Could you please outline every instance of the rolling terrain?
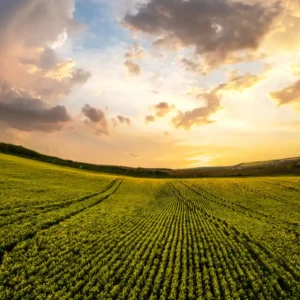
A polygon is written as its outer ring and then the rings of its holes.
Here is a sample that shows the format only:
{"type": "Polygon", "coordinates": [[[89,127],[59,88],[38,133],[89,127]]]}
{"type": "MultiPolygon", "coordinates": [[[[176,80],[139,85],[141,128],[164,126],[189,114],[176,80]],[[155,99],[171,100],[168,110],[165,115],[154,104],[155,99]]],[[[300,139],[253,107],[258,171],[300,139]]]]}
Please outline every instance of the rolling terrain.
{"type": "Polygon", "coordinates": [[[0,299],[285,299],[298,300],[300,295],[300,178],[291,176],[246,178],[160,179],[135,178],[107,175],[68,168],[7,155],[0,154],[0,299]]]}
{"type": "Polygon", "coordinates": [[[246,163],[241,163],[235,166],[215,167],[204,167],[184,169],[172,169],[150,168],[136,168],[123,166],[99,165],[73,161],[41,154],[35,151],[19,146],[4,143],[0,143],[0,153],[8,154],[40,161],[62,166],[110,174],[146,178],[177,178],[230,177],[257,176],[300,175],[300,157],[246,163]]]}

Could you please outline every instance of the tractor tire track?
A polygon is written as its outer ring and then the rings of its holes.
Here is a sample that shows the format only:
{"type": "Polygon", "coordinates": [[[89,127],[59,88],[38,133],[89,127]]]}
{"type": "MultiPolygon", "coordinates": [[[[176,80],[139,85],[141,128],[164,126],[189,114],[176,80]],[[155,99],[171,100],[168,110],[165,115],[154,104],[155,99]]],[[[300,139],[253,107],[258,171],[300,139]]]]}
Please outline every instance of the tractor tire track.
{"type": "Polygon", "coordinates": [[[9,225],[13,224],[18,223],[23,220],[28,218],[29,219],[33,217],[41,215],[50,212],[54,212],[71,206],[78,203],[88,200],[101,194],[103,194],[111,188],[120,180],[117,178],[108,184],[103,190],[77,198],[73,200],[67,201],[63,201],[60,203],[52,205],[47,205],[37,208],[41,211],[37,211],[33,214],[20,216],[20,217],[14,220],[12,220],[6,223],[0,223],[0,228],[9,225]]]}
{"type": "Polygon", "coordinates": [[[117,179],[110,183],[104,190],[100,192],[95,196],[89,198],[89,199],[97,196],[104,193],[110,189],[113,189],[108,195],[101,197],[86,207],[83,207],[77,210],[72,212],[69,214],[56,219],[47,221],[43,223],[35,230],[26,234],[10,244],[4,245],[0,248],[0,265],[2,264],[3,258],[6,253],[12,252],[15,247],[21,242],[34,238],[41,230],[48,230],[53,226],[58,225],[63,222],[82,212],[95,206],[106,200],[110,197],[115,194],[121,185],[124,179],[117,178],[117,179]]]}

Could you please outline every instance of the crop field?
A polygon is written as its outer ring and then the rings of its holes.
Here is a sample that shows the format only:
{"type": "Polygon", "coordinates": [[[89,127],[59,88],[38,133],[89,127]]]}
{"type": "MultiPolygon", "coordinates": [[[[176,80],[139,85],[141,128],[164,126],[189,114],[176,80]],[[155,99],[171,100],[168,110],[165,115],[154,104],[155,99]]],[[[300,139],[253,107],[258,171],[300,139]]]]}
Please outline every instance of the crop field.
{"type": "Polygon", "coordinates": [[[6,155],[0,155],[0,299],[166,299],[300,299],[300,177],[275,177],[200,179],[137,179],[113,176],[60,167],[6,155]]]}

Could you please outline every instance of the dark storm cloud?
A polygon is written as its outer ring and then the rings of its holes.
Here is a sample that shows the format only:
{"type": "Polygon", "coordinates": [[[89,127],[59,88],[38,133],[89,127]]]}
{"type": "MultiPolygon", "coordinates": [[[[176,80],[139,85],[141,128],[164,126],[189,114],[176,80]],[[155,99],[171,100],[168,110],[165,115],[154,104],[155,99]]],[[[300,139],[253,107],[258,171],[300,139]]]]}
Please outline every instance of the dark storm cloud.
{"type": "Polygon", "coordinates": [[[39,99],[29,98],[31,97],[25,93],[27,92],[19,91],[8,84],[8,83],[4,82],[0,85],[0,121],[4,122],[12,127],[25,131],[40,131],[49,132],[61,129],[63,124],[71,120],[71,119],[65,107],[61,106],[48,107],[39,99]]]}
{"type": "Polygon", "coordinates": [[[211,66],[218,66],[229,57],[239,51],[248,49],[253,50],[257,49],[263,39],[268,33],[273,22],[282,10],[279,2],[272,5],[264,6],[264,2],[245,3],[226,0],[152,0],[141,6],[135,15],[127,14],[124,19],[125,26],[134,31],[138,31],[158,37],[154,44],[172,47],[177,44],[183,47],[187,47],[191,46],[195,47],[196,54],[204,56],[206,62],[211,66]]]}

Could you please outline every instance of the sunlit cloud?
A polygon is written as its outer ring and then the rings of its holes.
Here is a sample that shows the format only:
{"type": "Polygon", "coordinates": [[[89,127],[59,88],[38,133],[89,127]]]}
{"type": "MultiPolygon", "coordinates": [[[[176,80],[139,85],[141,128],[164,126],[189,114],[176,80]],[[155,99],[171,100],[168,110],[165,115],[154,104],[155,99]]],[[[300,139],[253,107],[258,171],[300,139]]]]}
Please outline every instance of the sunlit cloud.
{"type": "Polygon", "coordinates": [[[125,67],[126,67],[129,74],[132,75],[140,75],[141,71],[141,70],[140,66],[136,63],[133,62],[129,60],[126,60],[124,63],[125,67]]]}
{"type": "Polygon", "coordinates": [[[73,0],[55,1],[16,0],[0,2],[0,120],[2,140],[23,144],[46,153],[74,159],[92,162],[138,166],[193,167],[204,165],[228,165],[245,161],[291,156],[296,155],[299,148],[300,66],[300,37],[296,34],[300,29],[300,1],[268,0],[192,0],[188,1],[178,0],[90,0],[77,2],[73,0]],[[275,148],[282,140],[285,146],[275,148]]]}

